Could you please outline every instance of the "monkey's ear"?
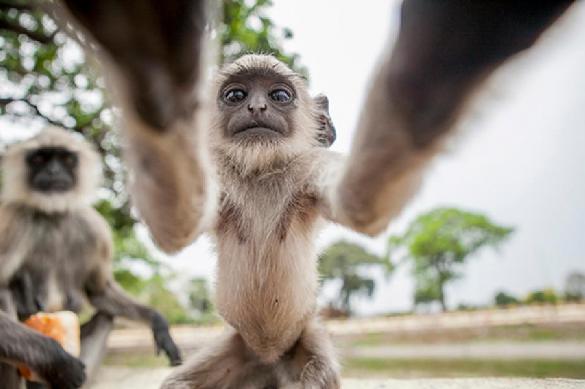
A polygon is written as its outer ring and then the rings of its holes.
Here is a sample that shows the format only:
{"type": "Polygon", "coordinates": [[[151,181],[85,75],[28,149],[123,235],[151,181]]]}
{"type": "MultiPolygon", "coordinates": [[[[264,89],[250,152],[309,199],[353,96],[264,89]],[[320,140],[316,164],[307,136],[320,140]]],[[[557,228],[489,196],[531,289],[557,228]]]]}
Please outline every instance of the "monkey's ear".
{"type": "Polygon", "coordinates": [[[323,94],[317,94],[313,99],[315,106],[315,111],[316,115],[319,125],[317,137],[320,143],[325,147],[329,147],[335,142],[336,138],[336,130],[329,113],[329,101],[327,97],[323,94]]]}

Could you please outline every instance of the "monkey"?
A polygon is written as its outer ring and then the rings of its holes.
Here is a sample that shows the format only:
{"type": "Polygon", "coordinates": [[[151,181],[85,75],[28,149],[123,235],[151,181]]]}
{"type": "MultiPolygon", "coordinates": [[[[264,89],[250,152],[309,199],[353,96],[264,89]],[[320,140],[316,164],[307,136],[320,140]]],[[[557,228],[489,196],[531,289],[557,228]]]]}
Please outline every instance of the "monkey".
{"type": "Polygon", "coordinates": [[[167,322],[156,310],[136,302],[124,293],[113,277],[112,268],[113,245],[110,228],[105,220],[92,206],[101,177],[101,164],[97,153],[85,140],[61,128],[48,127],[29,140],[10,146],[2,160],[3,182],[0,199],[0,352],[2,387],[8,389],[19,387],[19,379],[13,365],[22,364],[29,366],[53,388],[78,388],[84,383],[86,374],[91,378],[105,350],[105,341],[112,327],[113,317],[120,316],[150,324],[158,351],[164,351],[173,366],[181,362],[180,352],[170,335],[167,322]],[[80,311],[87,300],[97,312],[81,329],[81,360],[70,356],[53,340],[29,329],[19,322],[38,312],[52,312],[61,310],[80,311]]]}
{"type": "Polygon", "coordinates": [[[207,231],[215,235],[219,255],[217,297],[219,311],[230,326],[225,336],[172,374],[162,386],[166,388],[295,387],[338,388],[339,382],[338,366],[328,338],[315,316],[315,255],[311,239],[323,219],[372,236],[382,232],[416,192],[427,168],[455,131],[457,120],[485,79],[512,56],[533,46],[542,33],[562,15],[573,1],[551,2],[528,9],[521,1],[494,4],[478,1],[404,0],[401,12],[401,23],[396,43],[385,51],[373,75],[349,155],[345,157],[317,145],[315,110],[298,75],[271,57],[246,56],[221,71],[213,93],[205,93],[202,63],[205,19],[203,1],[127,2],[105,1],[89,5],[78,0],[64,0],[73,18],[95,39],[118,82],[110,84],[120,95],[124,122],[122,130],[127,140],[126,161],[133,172],[130,184],[132,198],[157,245],[167,252],[177,251],[207,231]],[[102,29],[103,24],[117,28],[102,29]]]}

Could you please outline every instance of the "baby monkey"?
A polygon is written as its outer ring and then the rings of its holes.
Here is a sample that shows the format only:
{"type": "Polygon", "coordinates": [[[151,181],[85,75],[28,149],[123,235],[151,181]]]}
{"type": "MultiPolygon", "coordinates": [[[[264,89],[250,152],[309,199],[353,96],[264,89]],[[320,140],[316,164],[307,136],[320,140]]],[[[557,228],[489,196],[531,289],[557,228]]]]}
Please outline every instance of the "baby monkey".
{"type": "Polygon", "coordinates": [[[304,79],[272,56],[262,55],[247,55],[222,69],[216,79],[210,131],[208,136],[213,164],[217,172],[219,191],[219,204],[210,231],[215,238],[218,255],[218,264],[216,304],[219,312],[231,327],[228,333],[216,343],[198,353],[192,360],[166,380],[164,388],[281,388],[291,385],[307,388],[339,388],[339,369],[330,339],[316,318],[316,298],[318,289],[317,254],[314,244],[315,235],[323,219],[331,218],[330,206],[324,196],[323,175],[327,160],[338,157],[324,148],[334,140],[334,131],[328,116],[326,98],[311,99],[304,79]]]}

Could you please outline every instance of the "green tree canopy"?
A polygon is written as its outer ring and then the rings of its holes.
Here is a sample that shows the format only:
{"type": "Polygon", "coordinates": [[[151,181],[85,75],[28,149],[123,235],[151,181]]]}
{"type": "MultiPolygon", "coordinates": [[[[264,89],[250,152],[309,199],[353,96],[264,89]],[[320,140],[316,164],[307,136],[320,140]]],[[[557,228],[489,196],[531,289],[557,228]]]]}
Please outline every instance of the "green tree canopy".
{"type": "Polygon", "coordinates": [[[557,304],[561,299],[555,290],[551,288],[546,288],[541,290],[537,290],[529,293],[526,297],[524,301],[527,304],[557,304]]]}
{"type": "Polygon", "coordinates": [[[391,273],[393,269],[391,264],[386,258],[380,257],[370,253],[360,246],[356,244],[345,241],[340,241],[333,244],[323,251],[319,259],[319,268],[321,276],[325,282],[335,280],[341,283],[338,297],[330,303],[336,308],[342,310],[347,313],[351,313],[351,301],[354,296],[359,295],[365,295],[371,297],[375,289],[375,280],[363,275],[364,268],[371,267],[378,267],[383,269],[387,275],[391,273]]]}
{"type": "Polygon", "coordinates": [[[445,285],[454,280],[461,277],[463,266],[470,257],[481,248],[490,246],[495,247],[505,240],[513,232],[512,228],[497,225],[483,215],[452,208],[438,208],[417,217],[408,227],[405,233],[401,235],[393,236],[389,239],[390,255],[394,256],[402,248],[405,253],[404,258],[412,263],[415,282],[415,304],[439,301],[443,310],[447,310],[445,298],[445,285]]]}
{"type": "Polygon", "coordinates": [[[494,302],[496,306],[503,307],[519,304],[520,302],[516,297],[503,291],[500,291],[495,295],[494,302]]]}

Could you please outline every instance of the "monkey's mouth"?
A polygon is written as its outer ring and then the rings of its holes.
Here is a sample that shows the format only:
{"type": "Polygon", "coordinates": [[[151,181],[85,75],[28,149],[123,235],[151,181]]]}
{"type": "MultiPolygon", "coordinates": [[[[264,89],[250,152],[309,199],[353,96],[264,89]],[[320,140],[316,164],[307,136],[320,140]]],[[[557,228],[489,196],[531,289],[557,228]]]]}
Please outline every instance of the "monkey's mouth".
{"type": "Polygon", "coordinates": [[[282,136],[283,132],[280,130],[264,123],[251,123],[247,125],[237,129],[233,134],[234,137],[269,137],[282,136]]]}
{"type": "Polygon", "coordinates": [[[35,179],[32,186],[34,190],[47,193],[54,192],[64,192],[70,190],[73,186],[72,180],[62,179],[35,179]]]}

